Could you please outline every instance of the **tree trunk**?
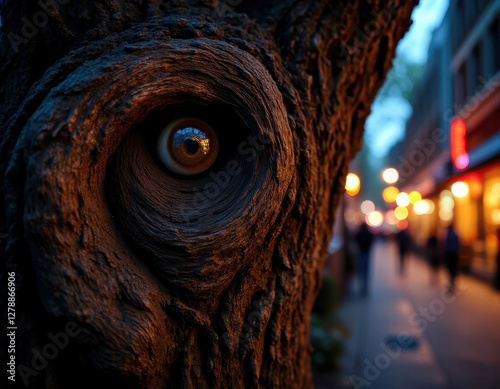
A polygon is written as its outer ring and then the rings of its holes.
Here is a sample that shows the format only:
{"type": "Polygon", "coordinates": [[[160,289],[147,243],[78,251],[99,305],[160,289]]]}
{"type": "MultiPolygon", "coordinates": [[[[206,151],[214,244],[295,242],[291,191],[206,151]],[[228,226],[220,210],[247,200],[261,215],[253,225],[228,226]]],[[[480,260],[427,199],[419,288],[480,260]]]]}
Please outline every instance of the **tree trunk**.
{"type": "Polygon", "coordinates": [[[2,277],[6,285],[9,272],[16,272],[16,383],[49,388],[129,387],[134,388],[311,388],[309,317],[320,283],[321,268],[333,222],[334,211],[342,196],[347,164],[360,147],[363,125],[372,101],[387,72],[397,43],[409,26],[414,1],[313,1],[259,1],[133,0],[121,3],[108,0],[43,2],[7,0],[2,3],[0,116],[1,128],[2,207],[1,211],[2,277]],[[165,167],[156,151],[162,129],[182,116],[200,119],[212,126],[219,145],[215,164],[196,175],[185,175],[165,167]]]}

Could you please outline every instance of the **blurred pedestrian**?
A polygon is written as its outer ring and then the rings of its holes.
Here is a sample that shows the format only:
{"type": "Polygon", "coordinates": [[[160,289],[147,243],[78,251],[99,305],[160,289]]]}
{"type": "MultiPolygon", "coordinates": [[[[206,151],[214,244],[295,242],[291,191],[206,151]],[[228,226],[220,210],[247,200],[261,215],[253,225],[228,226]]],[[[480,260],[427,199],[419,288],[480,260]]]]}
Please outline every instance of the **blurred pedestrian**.
{"type": "Polygon", "coordinates": [[[451,289],[455,289],[455,279],[457,275],[458,269],[459,253],[460,245],[460,241],[458,236],[454,229],[453,225],[450,225],[447,232],[445,240],[445,259],[450,278],[450,285],[451,289]]]}
{"type": "Polygon", "coordinates": [[[405,257],[410,244],[410,238],[406,230],[407,229],[402,229],[396,234],[396,238],[398,245],[400,257],[399,255],[400,265],[399,271],[401,275],[404,273],[405,257]]]}
{"type": "MultiPolygon", "coordinates": [[[[495,285],[496,289],[500,290],[500,247],[497,254],[497,269],[496,274],[495,285]]],[[[500,228],[498,231],[498,240],[500,243],[500,228]]]]}
{"type": "Polygon", "coordinates": [[[436,286],[438,279],[438,273],[440,264],[438,248],[438,240],[436,234],[434,234],[427,240],[427,255],[429,260],[429,264],[431,268],[432,275],[431,278],[431,282],[436,286]]]}
{"type": "Polygon", "coordinates": [[[370,252],[373,241],[373,234],[369,230],[368,226],[365,222],[360,228],[358,232],[355,237],[359,249],[358,260],[358,274],[361,284],[361,291],[364,296],[368,293],[369,267],[370,257],[370,252]]]}

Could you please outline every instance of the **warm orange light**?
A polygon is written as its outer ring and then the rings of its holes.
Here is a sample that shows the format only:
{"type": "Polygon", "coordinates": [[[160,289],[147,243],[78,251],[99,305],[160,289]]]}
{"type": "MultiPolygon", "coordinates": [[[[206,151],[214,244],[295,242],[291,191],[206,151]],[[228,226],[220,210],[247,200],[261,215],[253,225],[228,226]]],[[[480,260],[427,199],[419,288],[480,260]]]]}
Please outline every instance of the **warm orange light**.
{"type": "Polygon", "coordinates": [[[427,202],[422,200],[415,203],[413,207],[413,210],[416,215],[422,215],[427,214],[429,210],[429,206],[427,202]]]}
{"type": "Polygon", "coordinates": [[[398,181],[399,177],[399,174],[396,169],[392,168],[387,168],[389,169],[385,169],[382,176],[384,181],[389,184],[392,184],[398,181]]]}
{"type": "Polygon", "coordinates": [[[387,187],[383,192],[383,197],[386,202],[391,203],[395,202],[396,200],[397,195],[399,194],[399,190],[395,187],[391,186],[392,187],[387,187]]]}
{"type": "Polygon", "coordinates": [[[500,183],[495,183],[492,187],[492,192],[494,196],[499,197],[500,197],[500,183]]]}
{"type": "Polygon", "coordinates": [[[467,184],[463,182],[457,182],[452,185],[451,190],[454,196],[458,198],[462,198],[466,196],[468,194],[469,190],[469,188],[467,184]]]}
{"type": "Polygon", "coordinates": [[[491,234],[487,234],[485,240],[486,245],[490,247],[495,249],[496,248],[499,246],[499,242],[498,235],[493,233],[489,233],[491,234]]]}
{"type": "Polygon", "coordinates": [[[397,205],[401,207],[405,207],[409,205],[410,201],[410,199],[407,193],[403,192],[402,192],[397,195],[396,200],[397,205]]]}
{"type": "Polygon", "coordinates": [[[494,224],[499,225],[500,225],[500,210],[494,210],[492,213],[492,219],[494,224]]]}
{"type": "Polygon", "coordinates": [[[435,211],[435,206],[432,200],[425,199],[427,200],[422,200],[415,203],[413,207],[413,210],[416,215],[420,215],[431,214],[435,211]]]}
{"type": "Polygon", "coordinates": [[[358,187],[357,189],[350,191],[346,191],[346,193],[350,196],[354,197],[355,196],[360,192],[360,188],[358,187]]]}
{"type": "Polygon", "coordinates": [[[355,189],[359,186],[360,186],[360,182],[359,178],[356,174],[352,173],[347,174],[345,189],[349,191],[351,191],[355,189]]]}
{"type": "Polygon", "coordinates": [[[417,191],[412,191],[409,195],[409,200],[411,204],[414,204],[421,200],[422,200],[422,198],[421,194],[417,191]]]}
{"type": "Polygon", "coordinates": [[[374,211],[372,212],[366,216],[366,221],[369,226],[374,227],[378,227],[381,225],[382,225],[384,218],[381,212],[377,211],[374,211]]]}
{"type": "Polygon", "coordinates": [[[483,187],[481,181],[476,177],[474,177],[470,179],[469,185],[469,189],[471,196],[475,199],[477,199],[481,197],[483,193],[483,187]]]}
{"type": "Polygon", "coordinates": [[[346,181],[345,188],[347,192],[350,196],[354,196],[358,194],[360,190],[360,181],[359,177],[355,174],[350,172],[347,176],[346,181]]]}
{"type": "Polygon", "coordinates": [[[407,218],[409,213],[407,208],[402,206],[398,206],[394,211],[395,217],[399,220],[403,220],[407,218]]]}

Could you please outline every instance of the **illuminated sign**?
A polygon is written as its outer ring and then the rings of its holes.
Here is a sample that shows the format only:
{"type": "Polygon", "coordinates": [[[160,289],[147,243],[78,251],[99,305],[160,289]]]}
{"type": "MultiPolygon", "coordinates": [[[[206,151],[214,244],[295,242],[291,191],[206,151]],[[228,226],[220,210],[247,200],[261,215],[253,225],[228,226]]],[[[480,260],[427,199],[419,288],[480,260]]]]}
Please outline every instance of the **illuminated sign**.
{"type": "Polygon", "coordinates": [[[454,164],[457,169],[462,170],[468,167],[469,163],[469,157],[466,150],[466,126],[463,120],[459,119],[453,119],[451,123],[451,157],[454,164]]]}

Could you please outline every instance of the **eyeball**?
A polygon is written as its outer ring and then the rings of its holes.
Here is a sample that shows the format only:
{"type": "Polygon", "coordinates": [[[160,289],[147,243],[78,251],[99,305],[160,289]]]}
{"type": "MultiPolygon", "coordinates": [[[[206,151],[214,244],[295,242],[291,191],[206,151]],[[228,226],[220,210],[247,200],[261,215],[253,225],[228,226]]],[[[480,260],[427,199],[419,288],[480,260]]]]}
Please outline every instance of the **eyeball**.
{"type": "Polygon", "coordinates": [[[218,153],[218,140],[214,130],[205,122],[199,119],[188,117],[183,117],[170,122],[162,131],[158,137],[157,146],[158,157],[165,167],[174,173],[187,176],[199,174],[207,170],[216,160],[218,153]]]}

